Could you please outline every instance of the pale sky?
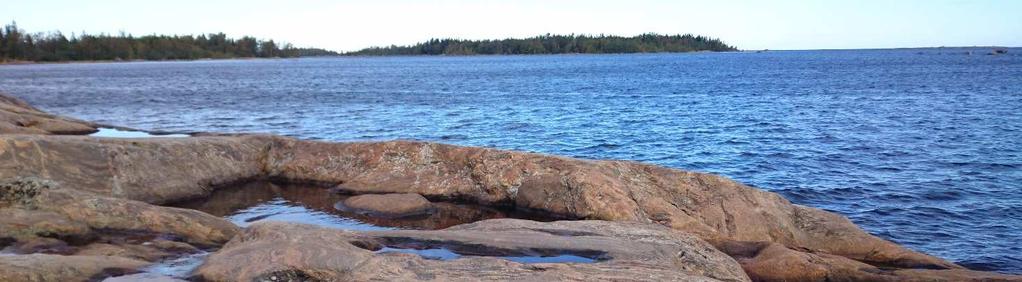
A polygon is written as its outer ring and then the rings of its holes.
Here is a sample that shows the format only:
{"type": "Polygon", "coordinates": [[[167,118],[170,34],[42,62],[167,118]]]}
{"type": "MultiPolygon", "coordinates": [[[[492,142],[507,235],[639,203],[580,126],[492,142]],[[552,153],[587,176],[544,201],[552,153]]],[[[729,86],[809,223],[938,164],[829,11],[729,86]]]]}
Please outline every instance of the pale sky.
{"type": "Polygon", "coordinates": [[[716,37],[742,49],[838,49],[953,46],[1022,46],[1022,0],[927,0],[787,1],[573,1],[315,1],[250,0],[245,1],[186,0],[157,1],[0,0],[0,22],[16,21],[21,28],[31,32],[60,30],[65,33],[116,33],[122,31],[133,34],[193,34],[223,32],[235,38],[245,35],[291,43],[303,47],[319,47],[339,51],[350,51],[372,46],[407,45],[433,38],[489,39],[570,33],[630,35],[652,32],[671,34],[690,33],[716,37]]]}

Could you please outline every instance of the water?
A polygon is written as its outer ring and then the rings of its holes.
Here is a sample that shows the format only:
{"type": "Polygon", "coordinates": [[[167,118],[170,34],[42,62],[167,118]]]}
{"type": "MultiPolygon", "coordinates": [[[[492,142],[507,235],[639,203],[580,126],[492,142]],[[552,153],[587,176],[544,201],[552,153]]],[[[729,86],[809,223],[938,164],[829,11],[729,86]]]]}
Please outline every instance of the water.
{"type": "Polygon", "coordinates": [[[411,139],[529,151],[599,159],[627,159],[724,175],[754,186],[781,193],[794,202],[842,213],[875,235],[978,269],[1022,273],[1022,146],[1022,49],[1009,49],[1008,55],[986,56],[988,49],[978,48],[969,56],[964,49],[821,51],[673,54],[351,58],[75,64],[0,66],[0,90],[23,98],[48,111],[103,123],[157,131],[269,132],[303,138],[341,141],[411,139]]]}
{"type": "Polygon", "coordinates": [[[492,208],[471,204],[443,202],[433,202],[434,211],[427,215],[392,218],[375,217],[355,212],[346,211],[335,208],[336,204],[345,200],[350,196],[331,192],[326,188],[306,185],[288,184],[276,184],[264,181],[252,182],[216,190],[209,197],[173,204],[173,206],[198,210],[213,215],[224,217],[239,226],[245,227],[259,221],[268,220],[302,223],[340,229],[362,231],[405,229],[420,230],[434,230],[482,220],[500,218],[518,218],[543,221],[549,221],[554,219],[536,213],[492,208]]]}
{"type": "Polygon", "coordinates": [[[147,132],[142,131],[124,130],[113,128],[98,128],[98,131],[88,135],[95,137],[122,138],[140,138],[163,137],[187,137],[190,135],[182,134],[154,134],[147,132]]]}
{"type": "MultiPolygon", "coordinates": [[[[397,218],[381,218],[335,209],[336,204],[350,196],[336,193],[322,187],[294,184],[279,184],[263,181],[256,181],[228,187],[219,188],[207,197],[171,204],[176,207],[194,209],[225,218],[239,226],[246,227],[256,222],[267,220],[293,222],[347,230],[364,231],[395,230],[434,230],[487,219],[512,217],[543,221],[552,220],[541,215],[518,211],[501,210],[477,205],[433,201],[434,211],[428,215],[397,218]]],[[[204,251],[163,261],[143,269],[143,273],[186,279],[210,254],[204,251]]],[[[523,263],[586,263],[595,261],[587,258],[564,254],[555,256],[497,256],[502,258],[523,263]]],[[[443,248],[400,248],[384,247],[377,252],[398,252],[418,254],[429,259],[456,259],[462,256],[443,248]]]]}
{"type": "MultiPolygon", "coordinates": [[[[540,263],[596,263],[597,259],[568,254],[559,254],[561,255],[543,256],[538,255],[534,256],[496,256],[496,257],[525,264],[540,263]]],[[[375,252],[378,253],[398,253],[415,254],[427,259],[438,260],[452,260],[461,258],[465,256],[446,248],[428,248],[422,249],[385,247],[375,252]]]]}

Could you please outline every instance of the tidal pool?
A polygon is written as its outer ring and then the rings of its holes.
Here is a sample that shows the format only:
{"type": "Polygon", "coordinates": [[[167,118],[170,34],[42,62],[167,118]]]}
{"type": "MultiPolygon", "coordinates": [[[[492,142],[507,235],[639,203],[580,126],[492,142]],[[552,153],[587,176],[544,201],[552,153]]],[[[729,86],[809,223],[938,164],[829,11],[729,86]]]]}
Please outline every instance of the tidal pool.
{"type": "Polygon", "coordinates": [[[94,137],[121,138],[140,138],[163,137],[190,137],[186,134],[155,134],[143,131],[125,130],[118,129],[114,128],[104,128],[102,127],[97,129],[98,131],[88,135],[94,137]]]}
{"type": "Polygon", "coordinates": [[[244,227],[263,220],[272,220],[310,224],[340,229],[365,231],[370,230],[391,230],[396,229],[429,230],[441,229],[460,224],[495,218],[517,218],[551,222],[555,218],[538,213],[488,207],[473,204],[444,202],[433,202],[436,211],[428,215],[396,218],[387,218],[375,217],[359,213],[342,211],[335,208],[335,204],[351,196],[332,192],[324,187],[309,185],[280,184],[264,181],[256,181],[215,190],[209,197],[173,204],[177,207],[199,210],[214,215],[224,217],[238,225],[244,227]]]}
{"type": "MultiPolygon", "coordinates": [[[[526,264],[537,263],[594,263],[598,261],[597,259],[569,254],[560,254],[549,256],[540,255],[528,256],[492,256],[494,257],[526,264]]],[[[385,247],[374,252],[379,253],[400,253],[415,254],[427,259],[440,260],[450,260],[457,259],[470,255],[464,255],[451,250],[447,248],[428,248],[422,249],[389,247],[385,247]]]]}
{"type": "MultiPolygon", "coordinates": [[[[351,196],[337,193],[325,187],[310,185],[273,183],[268,181],[255,181],[247,183],[220,188],[207,197],[172,204],[171,206],[197,210],[227,219],[239,226],[246,227],[256,222],[270,220],[309,224],[338,229],[362,231],[391,230],[434,230],[482,220],[500,218],[516,218],[550,222],[556,218],[538,213],[488,207],[473,204],[444,202],[433,202],[435,209],[431,214],[419,216],[395,218],[381,218],[359,213],[338,210],[334,205],[351,196]]],[[[169,259],[143,269],[147,275],[159,275],[185,279],[205,260],[211,250],[169,259]]],[[[418,254],[424,258],[446,260],[460,258],[464,256],[444,248],[421,249],[392,247],[385,247],[375,251],[379,253],[397,252],[418,254]]],[[[525,263],[551,263],[560,262],[583,263],[595,262],[594,259],[565,254],[552,256],[494,256],[505,259],[525,263]]]]}

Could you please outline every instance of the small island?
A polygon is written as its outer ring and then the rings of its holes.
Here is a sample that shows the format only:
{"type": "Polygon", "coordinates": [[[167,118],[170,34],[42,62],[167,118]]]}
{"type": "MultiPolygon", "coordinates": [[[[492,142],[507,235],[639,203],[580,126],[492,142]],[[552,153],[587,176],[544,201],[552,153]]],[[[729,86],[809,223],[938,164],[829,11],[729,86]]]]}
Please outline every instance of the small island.
{"type": "Polygon", "coordinates": [[[591,36],[587,35],[545,35],[521,39],[483,40],[435,39],[409,46],[372,47],[353,52],[344,53],[347,55],[378,56],[399,55],[515,55],[538,54],[641,53],[684,52],[709,51],[739,51],[736,47],[729,45],[718,39],[690,34],[678,35],[664,35],[653,33],[648,33],[636,36],[627,37],[608,35],[591,36]]]}

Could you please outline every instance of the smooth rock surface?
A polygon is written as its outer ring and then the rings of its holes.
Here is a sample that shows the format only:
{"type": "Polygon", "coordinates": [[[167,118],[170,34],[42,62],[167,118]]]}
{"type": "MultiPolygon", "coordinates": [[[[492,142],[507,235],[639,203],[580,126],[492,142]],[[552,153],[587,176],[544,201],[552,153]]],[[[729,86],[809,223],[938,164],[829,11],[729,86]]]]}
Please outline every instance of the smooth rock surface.
{"type": "Polygon", "coordinates": [[[37,254],[29,255],[0,255],[0,281],[90,281],[113,275],[120,275],[137,272],[137,269],[148,264],[142,261],[118,257],[100,256],[72,256],[37,254]]]}
{"type": "Polygon", "coordinates": [[[766,242],[729,242],[720,250],[733,255],[753,281],[943,281],[1020,281],[1021,277],[961,269],[934,270],[924,269],[897,270],[867,264],[844,257],[826,254],[816,254],[796,251],[779,244],[766,242]]]}
{"type": "Polygon", "coordinates": [[[97,126],[91,123],[74,119],[54,115],[43,112],[23,101],[17,98],[0,93],[0,134],[89,134],[97,131],[97,126]]]}
{"type": "Polygon", "coordinates": [[[214,187],[262,176],[265,169],[263,160],[269,147],[268,137],[254,136],[239,137],[163,138],[124,139],[77,136],[0,135],[0,170],[0,178],[33,177],[49,180],[82,191],[118,198],[123,198],[159,204],[207,195],[214,187]]]}
{"type": "Polygon", "coordinates": [[[425,198],[419,194],[407,193],[401,194],[370,194],[353,196],[346,199],[339,205],[334,206],[349,211],[387,218],[393,218],[413,216],[429,214],[434,209],[431,203],[425,198]]]}
{"type": "Polygon", "coordinates": [[[322,281],[421,280],[458,281],[503,280],[552,281],[598,279],[624,280],[705,281],[750,281],[736,262],[700,239],[651,224],[619,223],[600,221],[566,221],[545,223],[511,219],[494,219],[437,231],[399,231],[351,232],[290,223],[264,222],[253,225],[210,257],[196,272],[198,278],[216,281],[246,281],[277,275],[299,275],[322,281]],[[442,247],[473,255],[445,261],[426,259],[414,254],[374,253],[377,248],[396,246],[442,247]],[[510,255],[550,255],[563,253],[597,256],[601,259],[595,263],[524,264],[498,258],[510,255]]]}
{"type": "Polygon", "coordinates": [[[428,197],[457,198],[485,204],[504,204],[577,218],[623,221],[655,222],[679,230],[694,233],[709,241],[770,241],[797,249],[842,256],[866,262],[902,267],[960,268],[943,260],[913,251],[868,234],[843,217],[817,209],[792,204],[779,195],[746,186],[716,175],[683,171],[627,161],[594,161],[527,153],[419,142],[400,141],[375,143],[328,143],[279,139],[283,142],[271,150],[269,172],[276,177],[334,183],[355,193],[417,193],[428,197]]]}

